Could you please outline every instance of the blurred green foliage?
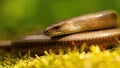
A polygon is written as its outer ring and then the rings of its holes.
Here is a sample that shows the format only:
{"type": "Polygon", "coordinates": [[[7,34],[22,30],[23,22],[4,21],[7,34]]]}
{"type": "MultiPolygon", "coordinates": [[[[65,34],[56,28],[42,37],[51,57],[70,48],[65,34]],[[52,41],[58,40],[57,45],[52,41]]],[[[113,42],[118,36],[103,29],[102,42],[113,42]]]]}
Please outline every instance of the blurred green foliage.
{"type": "Polygon", "coordinates": [[[120,14],[120,0],[58,0],[60,1],[56,0],[0,0],[0,38],[1,40],[6,39],[12,39],[16,37],[17,36],[24,35],[31,32],[39,30],[37,31],[39,31],[45,28],[49,25],[51,24],[65,19],[74,17],[79,15],[88,13],[93,12],[109,9],[113,9],[119,12],[120,14]]]}

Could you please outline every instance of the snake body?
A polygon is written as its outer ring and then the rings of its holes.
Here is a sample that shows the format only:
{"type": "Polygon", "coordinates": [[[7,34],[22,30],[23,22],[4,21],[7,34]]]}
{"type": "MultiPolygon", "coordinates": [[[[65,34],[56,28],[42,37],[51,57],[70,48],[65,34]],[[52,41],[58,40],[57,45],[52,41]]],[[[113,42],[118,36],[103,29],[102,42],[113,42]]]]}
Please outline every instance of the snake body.
{"type": "Polygon", "coordinates": [[[52,37],[56,36],[69,34],[79,32],[91,30],[93,31],[94,30],[103,29],[110,28],[118,26],[118,15],[116,11],[112,10],[106,10],[104,11],[93,13],[88,14],[79,16],[74,18],[68,19],[57,23],[45,29],[44,33],[49,36],[53,36],[52,37]]]}
{"type": "Polygon", "coordinates": [[[90,32],[92,31],[86,32],[73,34],[60,37],[56,37],[52,38],[47,36],[43,34],[44,35],[40,34],[42,35],[36,35],[24,36],[22,39],[15,41],[13,47],[15,49],[11,49],[15,51],[14,52],[18,53],[19,52],[25,53],[29,51],[30,49],[34,55],[34,53],[36,53],[42,55],[44,54],[44,51],[49,51],[51,48],[52,52],[57,53],[59,52],[59,49],[63,49],[64,51],[65,52],[66,52],[68,48],[72,48],[71,49],[75,47],[79,48],[79,50],[82,46],[81,45],[85,43],[86,43],[86,45],[85,50],[89,50],[89,47],[92,45],[99,45],[99,46],[101,50],[114,47],[117,43],[118,40],[120,40],[120,28],[113,28],[115,29],[110,29],[102,30],[94,31],[90,32]]]}
{"type": "MultiPolygon", "coordinates": [[[[38,54],[43,55],[45,50],[46,51],[52,50],[52,52],[57,53],[58,53],[60,49],[64,50],[66,52],[68,48],[69,48],[73,49],[74,47],[81,48],[82,48],[82,44],[86,43],[85,50],[89,50],[89,47],[92,45],[99,45],[99,46],[101,50],[113,47],[116,45],[118,40],[120,40],[120,28],[117,27],[119,22],[118,19],[118,15],[116,11],[112,10],[107,10],[105,11],[94,13],[84,15],[74,18],[63,21],[53,25],[47,28],[46,28],[44,32],[40,34],[24,36],[20,38],[19,39],[14,41],[10,44],[9,44],[8,48],[10,48],[12,52],[16,53],[20,52],[22,53],[26,53],[30,50],[32,54],[38,54]]],[[[5,47],[4,45],[3,48],[5,47]]]]}

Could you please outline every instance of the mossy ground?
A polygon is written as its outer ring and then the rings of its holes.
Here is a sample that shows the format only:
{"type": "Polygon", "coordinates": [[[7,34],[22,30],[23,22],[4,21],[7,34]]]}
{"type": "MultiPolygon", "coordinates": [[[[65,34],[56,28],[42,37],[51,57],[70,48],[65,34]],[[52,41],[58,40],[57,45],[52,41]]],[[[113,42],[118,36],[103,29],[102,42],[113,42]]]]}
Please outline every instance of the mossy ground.
{"type": "Polygon", "coordinates": [[[29,53],[23,56],[15,57],[17,56],[10,55],[6,57],[2,57],[1,55],[0,60],[0,68],[120,68],[120,51],[119,47],[118,47],[113,50],[108,50],[100,51],[99,47],[97,46],[91,46],[91,52],[86,52],[88,53],[83,52],[81,53],[76,49],[72,50],[74,51],[69,50],[67,54],[63,54],[62,50],[58,55],[55,55],[55,54],[51,52],[52,53],[44,52],[47,54],[44,56],[38,56],[36,55],[35,57],[31,57],[30,58],[29,53]]]}

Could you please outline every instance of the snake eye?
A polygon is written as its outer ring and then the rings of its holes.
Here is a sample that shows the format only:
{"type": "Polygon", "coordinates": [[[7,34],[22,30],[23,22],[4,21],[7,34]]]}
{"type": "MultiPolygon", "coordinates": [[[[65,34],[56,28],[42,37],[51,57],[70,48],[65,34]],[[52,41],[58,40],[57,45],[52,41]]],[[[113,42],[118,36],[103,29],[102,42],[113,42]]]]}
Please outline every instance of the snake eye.
{"type": "Polygon", "coordinates": [[[56,26],[52,29],[56,29],[56,30],[60,28],[60,26],[56,26]]]}

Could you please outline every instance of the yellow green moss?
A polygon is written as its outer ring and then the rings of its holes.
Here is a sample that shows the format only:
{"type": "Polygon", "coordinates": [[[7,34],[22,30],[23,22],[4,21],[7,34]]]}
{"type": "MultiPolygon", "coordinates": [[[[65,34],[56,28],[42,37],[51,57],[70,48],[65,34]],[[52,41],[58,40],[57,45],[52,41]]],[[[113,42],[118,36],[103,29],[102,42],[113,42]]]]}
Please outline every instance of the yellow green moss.
{"type": "Polygon", "coordinates": [[[120,51],[119,47],[112,51],[110,50],[100,51],[99,47],[97,46],[91,46],[91,52],[86,52],[88,53],[83,52],[81,53],[76,49],[72,51],[70,49],[67,54],[63,54],[61,50],[60,54],[56,55],[53,53],[44,52],[47,54],[44,56],[37,56],[36,54],[36,57],[31,57],[26,55],[24,56],[18,57],[20,58],[13,56],[12,56],[1,58],[0,64],[0,68],[97,68],[95,67],[100,68],[120,68],[120,51]]]}

